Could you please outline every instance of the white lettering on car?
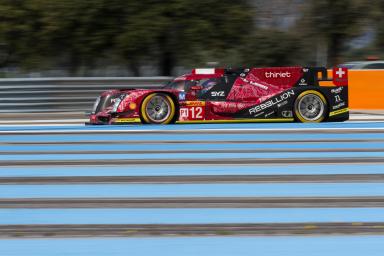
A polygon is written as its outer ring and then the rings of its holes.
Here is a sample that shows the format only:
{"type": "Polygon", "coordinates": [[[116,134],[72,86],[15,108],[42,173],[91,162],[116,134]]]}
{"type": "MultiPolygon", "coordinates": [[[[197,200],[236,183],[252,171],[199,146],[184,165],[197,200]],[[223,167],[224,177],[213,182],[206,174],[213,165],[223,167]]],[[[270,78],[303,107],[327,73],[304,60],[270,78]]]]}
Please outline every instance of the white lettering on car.
{"type": "Polygon", "coordinates": [[[264,90],[268,90],[269,88],[266,86],[262,84],[248,80],[249,79],[243,78],[241,76],[241,79],[245,82],[258,87],[264,90]]]}
{"type": "Polygon", "coordinates": [[[204,111],[203,107],[199,106],[190,106],[192,107],[188,107],[180,108],[180,120],[200,120],[204,119],[204,111]]]}
{"type": "Polygon", "coordinates": [[[341,97],[339,96],[341,95],[335,95],[334,98],[335,98],[335,102],[338,103],[342,101],[341,97]]]}
{"type": "Polygon", "coordinates": [[[293,117],[293,115],[292,111],[283,111],[281,112],[283,117],[285,118],[289,118],[293,117]]]}
{"type": "Polygon", "coordinates": [[[211,94],[212,97],[224,97],[225,96],[225,92],[223,91],[217,91],[219,92],[215,91],[212,91],[211,94]]]}
{"type": "Polygon", "coordinates": [[[291,77],[291,73],[289,72],[265,72],[265,77],[268,78],[289,78],[291,77]]]}
{"type": "Polygon", "coordinates": [[[333,110],[335,110],[345,106],[347,104],[344,102],[343,102],[339,103],[339,104],[332,107],[333,110]]]}
{"type": "Polygon", "coordinates": [[[343,87],[340,87],[336,89],[332,89],[331,92],[331,93],[338,94],[343,90],[343,87]]]}
{"type": "Polygon", "coordinates": [[[262,110],[266,109],[282,102],[295,95],[294,89],[289,91],[285,92],[282,94],[267,101],[250,109],[249,108],[249,113],[252,115],[257,113],[261,111],[262,110]]]}

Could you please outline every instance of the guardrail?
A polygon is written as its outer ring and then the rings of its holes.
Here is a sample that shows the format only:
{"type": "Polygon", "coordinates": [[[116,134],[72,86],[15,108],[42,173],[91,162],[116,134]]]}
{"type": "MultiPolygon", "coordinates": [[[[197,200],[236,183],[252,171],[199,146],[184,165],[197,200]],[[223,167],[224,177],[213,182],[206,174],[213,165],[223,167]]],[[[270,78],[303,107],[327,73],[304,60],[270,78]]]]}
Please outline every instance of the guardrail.
{"type": "Polygon", "coordinates": [[[49,112],[84,112],[90,110],[96,97],[103,91],[110,89],[135,88],[153,88],[158,87],[171,79],[171,77],[138,77],[126,78],[112,77],[110,78],[40,78],[18,79],[0,79],[0,113],[20,113],[49,112]]]}

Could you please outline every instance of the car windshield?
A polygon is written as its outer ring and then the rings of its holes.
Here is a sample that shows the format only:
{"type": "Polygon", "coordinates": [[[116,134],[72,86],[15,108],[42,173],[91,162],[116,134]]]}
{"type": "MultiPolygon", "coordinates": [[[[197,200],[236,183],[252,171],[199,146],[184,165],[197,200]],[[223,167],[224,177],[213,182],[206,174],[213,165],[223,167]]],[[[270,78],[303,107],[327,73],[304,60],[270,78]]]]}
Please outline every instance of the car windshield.
{"type": "Polygon", "coordinates": [[[166,89],[170,89],[182,91],[184,90],[185,82],[185,80],[175,80],[168,83],[168,84],[163,87],[166,89]]]}
{"type": "Polygon", "coordinates": [[[164,87],[162,88],[166,89],[170,89],[182,91],[186,91],[186,92],[190,90],[192,86],[197,85],[195,84],[199,81],[195,80],[175,80],[171,82],[164,87]]]}
{"type": "Polygon", "coordinates": [[[184,90],[185,86],[185,80],[174,80],[169,82],[162,88],[166,89],[183,90],[184,90]]]}
{"type": "Polygon", "coordinates": [[[97,113],[109,107],[113,106],[114,102],[115,104],[116,99],[120,97],[121,93],[115,93],[117,94],[112,94],[98,97],[93,107],[93,113],[97,113]]]}

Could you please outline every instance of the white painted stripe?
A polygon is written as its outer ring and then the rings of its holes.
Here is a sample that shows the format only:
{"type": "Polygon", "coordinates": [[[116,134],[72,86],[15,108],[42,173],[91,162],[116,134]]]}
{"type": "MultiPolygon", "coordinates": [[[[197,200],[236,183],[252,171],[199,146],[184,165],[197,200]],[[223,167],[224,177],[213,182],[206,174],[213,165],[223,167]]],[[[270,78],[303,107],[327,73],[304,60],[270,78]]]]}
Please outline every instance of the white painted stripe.
{"type": "Polygon", "coordinates": [[[85,126],[85,124],[83,123],[53,123],[45,124],[35,123],[31,124],[25,123],[27,124],[9,124],[3,125],[5,124],[0,124],[0,127],[37,127],[61,127],[66,126],[70,127],[77,126],[85,126]]]}
{"type": "Polygon", "coordinates": [[[272,131],[284,133],[288,131],[314,131],[312,132],[321,131],[384,131],[384,127],[332,127],[326,127],[322,128],[226,128],[220,129],[216,128],[198,129],[177,129],[173,130],[153,129],[108,129],[98,130],[90,129],[81,130],[75,129],[49,130],[16,130],[18,131],[8,130],[0,131],[0,134],[4,133],[9,134],[29,133],[34,134],[43,134],[50,133],[48,134],[63,133],[82,133],[86,134],[99,133],[109,133],[113,132],[124,133],[148,133],[165,132],[186,133],[207,132],[205,131],[214,132],[265,132],[267,133],[272,131]]]}
{"type": "Polygon", "coordinates": [[[351,115],[350,118],[351,121],[356,120],[363,120],[361,119],[369,121],[380,120],[384,120],[384,115],[351,115]]]}
{"type": "MultiPolygon", "coordinates": [[[[7,127],[14,126],[12,127],[25,126],[57,126],[84,125],[85,122],[88,122],[88,119],[83,118],[71,119],[46,119],[40,120],[20,118],[16,120],[0,120],[0,127],[7,127]]],[[[361,123],[380,122],[380,123],[384,121],[384,115],[357,114],[350,115],[350,120],[345,123],[361,123]]],[[[344,127],[340,129],[345,129],[344,127]]]]}
{"type": "Polygon", "coordinates": [[[18,119],[20,120],[2,120],[1,119],[0,124],[13,124],[28,123],[32,123],[30,124],[37,123],[83,123],[88,121],[88,119],[67,119],[49,120],[22,120],[18,119]]]}

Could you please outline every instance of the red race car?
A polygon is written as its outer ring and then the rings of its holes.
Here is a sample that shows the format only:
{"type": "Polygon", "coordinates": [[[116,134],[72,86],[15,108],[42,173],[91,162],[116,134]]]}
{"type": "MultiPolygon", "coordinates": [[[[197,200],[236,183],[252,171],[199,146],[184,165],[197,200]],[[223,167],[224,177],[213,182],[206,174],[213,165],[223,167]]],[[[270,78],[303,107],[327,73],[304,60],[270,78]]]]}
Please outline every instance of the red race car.
{"type": "Polygon", "coordinates": [[[324,68],[290,67],[275,67],[269,68],[220,69],[216,68],[195,69],[190,73],[176,78],[164,87],[157,89],[128,89],[107,91],[97,98],[88,124],[114,124],[135,123],[158,124],[181,123],[256,122],[305,122],[344,121],[349,119],[348,100],[348,70],[344,68],[334,68],[333,73],[333,79],[328,79],[328,71],[324,68]]]}

